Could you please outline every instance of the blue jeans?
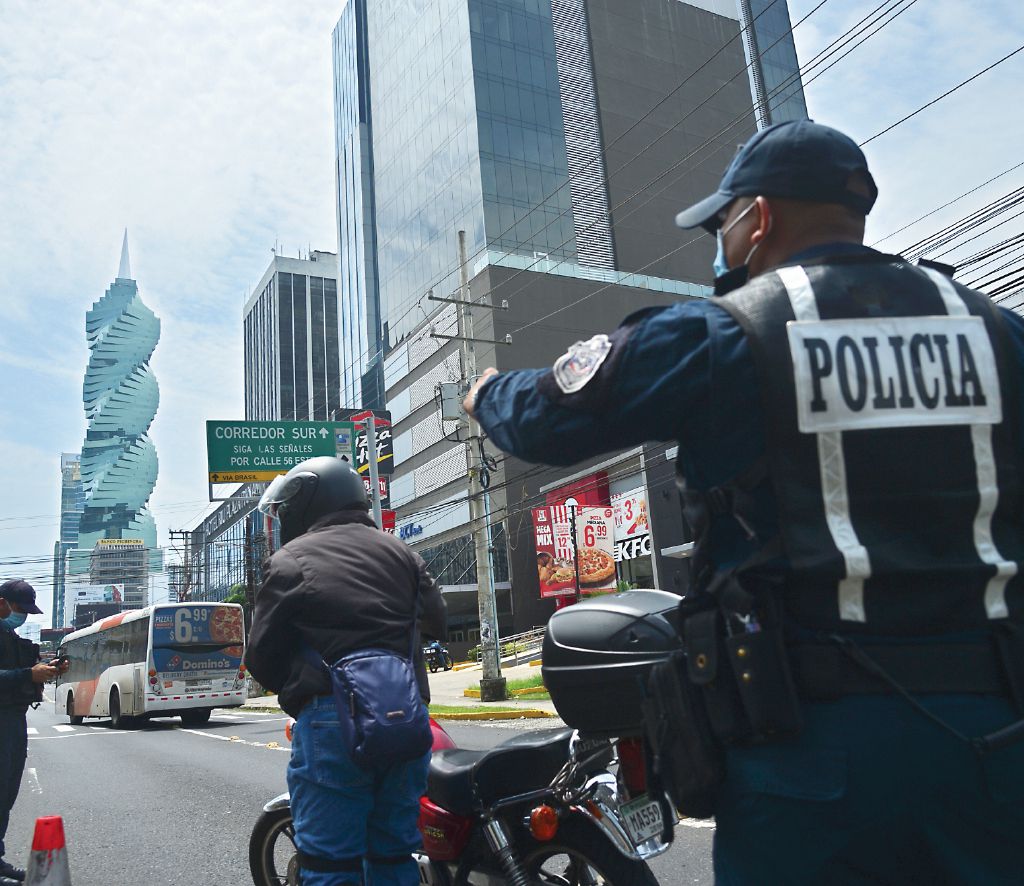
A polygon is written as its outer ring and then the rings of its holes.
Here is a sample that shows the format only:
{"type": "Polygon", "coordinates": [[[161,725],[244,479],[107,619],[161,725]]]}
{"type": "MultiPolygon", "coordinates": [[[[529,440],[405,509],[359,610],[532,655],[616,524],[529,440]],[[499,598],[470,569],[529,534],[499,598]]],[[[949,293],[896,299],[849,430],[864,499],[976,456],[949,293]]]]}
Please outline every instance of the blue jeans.
{"type": "Polygon", "coordinates": [[[425,791],[430,752],[412,762],[373,770],[364,770],[353,763],[343,743],[333,697],[318,697],[304,707],[297,720],[287,775],[297,847],[304,853],[322,858],[363,860],[363,872],[319,873],[303,869],[302,886],[334,886],[365,881],[373,886],[419,886],[418,870],[411,858],[399,863],[390,861],[409,854],[422,846],[417,824],[420,798],[425,791]],[[388,859],[390,863],[377,863],[375,859],[388,859]]]}
{"type": "MultiPolygon", "coordinates": [[[[896,695],[863,695],[804,706],[805,729],[797,739],[728,751],[726,780],[717,803],[713,862],[718,886],[757,884],[863,884],[873,886],[914,884],[1007,886],[1022,882],[1020,840],[1024,830],[1024,741],[979,757],[965,744],[922,716],[896,695]]],[[[1008,701],[989,695],[922,695],[918,700],[965,736],[974,737],[1001,729],[1018,718],[1008,701]]]]}
{"type": "Polygon", "coordinates": [[[27,729],[25,708],[20,707],[0,707],[0,860],[4,857],[5,850],[4,839],[8,826],[10,813],[18,794],[27,754],[27,729]]]}

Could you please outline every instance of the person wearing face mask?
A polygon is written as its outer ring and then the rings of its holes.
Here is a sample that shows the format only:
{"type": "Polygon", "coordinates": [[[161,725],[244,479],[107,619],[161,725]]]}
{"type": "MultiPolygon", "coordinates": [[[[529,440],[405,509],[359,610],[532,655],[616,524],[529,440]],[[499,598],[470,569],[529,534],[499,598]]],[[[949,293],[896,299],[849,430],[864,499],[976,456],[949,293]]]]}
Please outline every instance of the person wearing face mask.
{"type": "Polygon", "coordinates": [[[613,332],[574,345],[548,369],[483,373],[463,404],[498,448],[527,461],[565,465],[648,441],[676,441],[684,510],[695,539],[690,588],[679,609],[687,659],[678,664],[678,682],[694,687],[676,707],[698,712],[649,739],[666,742],[660,760],[683,759],[672,733],[693,737],[706,763],[702,782],[680,767],[661,770],[678,805],[715,815],[714,862],[717,883],[1019,883],[1016,841],[1024,822],[1019,799],[1024,790],[1024,470],[1020,458],[1024,420],[1024,320],[942,274],[863,245],[864,224],[878,192],[860,147],[839,131],[807,120],[768,126],[742,146],[713,194],[676,216],[680,228],[702,227],[717,238],[715,297],[641,311],[613,332]]]}
{"type": "Polygon", "coordinates": [[[27,733],[26,712],[29,705],[42,701],[42,684],[56,678],[66,667],[55,662],[47,664],[39,661],[38,646],[14,632],[26,622],[28,614],[42,614],[36,603],[35,589],[25,580],[15,579],[0,584],[0,886],[11,886],[25,880],[25,870],[16,867],[5,858],[5,838],[11,810],[16,800],[27,755],[27,733]]]}

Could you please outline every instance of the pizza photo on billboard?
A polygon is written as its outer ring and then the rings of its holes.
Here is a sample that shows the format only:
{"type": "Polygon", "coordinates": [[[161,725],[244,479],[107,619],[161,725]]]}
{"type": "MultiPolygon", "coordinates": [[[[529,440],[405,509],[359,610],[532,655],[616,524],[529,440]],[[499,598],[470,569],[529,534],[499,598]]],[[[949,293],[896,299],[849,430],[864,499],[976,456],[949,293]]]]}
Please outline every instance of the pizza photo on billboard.
{"type": "Polygon", "coordinates": [[[614,557],[603,550],[591,549],[582,549],[579,554],[579,565],[580,583],[584,585],[601,584],[606,582],[616,574],[616,567],[614,557]]]}

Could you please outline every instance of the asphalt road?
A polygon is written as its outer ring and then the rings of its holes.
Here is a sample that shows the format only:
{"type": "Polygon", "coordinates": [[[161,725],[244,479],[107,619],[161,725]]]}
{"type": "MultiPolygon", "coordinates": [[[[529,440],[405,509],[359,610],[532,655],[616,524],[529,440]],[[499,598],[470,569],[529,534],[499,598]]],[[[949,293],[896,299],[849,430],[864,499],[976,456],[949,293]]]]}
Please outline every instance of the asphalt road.
{"type": "MultiPolygon", "coordinates": [[[[141,886],[151,884],[209,884],[217,886],[244,886],[250,882],[247,860],[248,834],[264,803],[286,789],[285,772],[289,749],[283,733],[284,714],[215,711],[209,724],[199,729],[183,729],[177,719],[156,720],[135,731],[112,731],[105,720],[89,720],[82,726],[72,727],[47,704],[29,714],[29,760],[7,836],[8,859],[25,864],[37,816],[60,814],[64,821],[73,886],[141,886]]],[[[710,866],[711,828],[680,826],[674,847],[651,865],[661,885],[712,884],[710,866]]],[[[474,723],[444,723],[459,746],[484,749],[521,730],[550,727],[550,721],[474,723]]]]}

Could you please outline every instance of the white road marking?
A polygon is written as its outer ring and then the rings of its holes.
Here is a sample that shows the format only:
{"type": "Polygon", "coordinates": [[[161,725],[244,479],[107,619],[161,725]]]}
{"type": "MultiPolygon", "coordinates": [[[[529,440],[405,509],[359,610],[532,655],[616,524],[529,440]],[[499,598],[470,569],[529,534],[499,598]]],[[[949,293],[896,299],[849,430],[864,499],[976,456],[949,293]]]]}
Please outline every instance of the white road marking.
{"type": "Polygon", "coordinates": [[[54,725],[53,727],[55,731],[62,732],[74,732],[75,727],[68,725],[54,725]]]}
{"type": "Polygon", "coordinates": [[[704,820],[688,818],[684,818],[679,821],[679,825],[697,829],[713,829],[717,826],[714,820],[704,820]]]}
{"type": "Polygon", "coordinates": [[[27,734],[31,736],[32,735],[37,735],[39,730],[35,727],[28,727],[27,730],[27,734]]]}
{"type": "Polygon", "coordinates": [[[67,734],[48,736],[43,736],[29,737],[27,741],[60,740],[79,737],[85,737],[101,735],[111,736],[128,735],[132,733],[104,729],[91,732],[74,732],[67,734]]]}
{"type": "Polygon", "coordinates": [[[41,795],[43,792],[38,777],[37,770],[34,768],[27,768],[25,772],[27,781],[30,789],[34,794],[41,795]]]}
{"type": "Polygon", "coordinates": [[[290,746],[282,746],[275,742],[266,743],[258,742],[245,741],[236,736],[224,736],[193,729],[181,728],[180,731],[203,737],[214,739],[240,745],[255,747],[263,749],[280,750],[290,752],[290,746]]]}

